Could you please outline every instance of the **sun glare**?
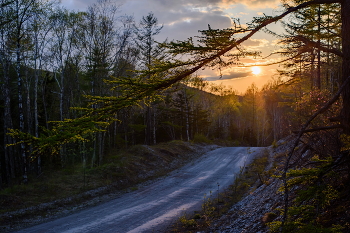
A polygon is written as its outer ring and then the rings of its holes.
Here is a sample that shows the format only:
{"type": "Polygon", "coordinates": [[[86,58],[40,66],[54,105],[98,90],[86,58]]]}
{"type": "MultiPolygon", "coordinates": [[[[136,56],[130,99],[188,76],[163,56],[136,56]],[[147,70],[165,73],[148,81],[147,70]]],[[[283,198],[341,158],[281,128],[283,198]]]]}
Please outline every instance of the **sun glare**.
{"type": "Polygon", "coordinates": [[[255,66],[251,68],[253,74],[256,75],[260,74],[261,72],[261,68],[256,66],[255,66]]]}

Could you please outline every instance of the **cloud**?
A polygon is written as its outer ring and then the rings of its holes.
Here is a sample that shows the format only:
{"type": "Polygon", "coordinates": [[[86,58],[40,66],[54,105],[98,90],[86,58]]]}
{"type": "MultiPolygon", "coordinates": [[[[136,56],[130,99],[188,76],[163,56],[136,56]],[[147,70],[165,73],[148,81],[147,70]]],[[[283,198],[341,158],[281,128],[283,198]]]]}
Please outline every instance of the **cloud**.
{"type": "Polygon", "coordinates": [[[277,8],[281,3],[281,1],[279,0],[244,0],[243,4],[247,6],[248,8],[253,9],[260,9],[273,8],[277,8]]]}
{"type": "MultiPolygon", "coordinates": [[[[124,5],[136,14],[147,14],[148,11],[158,12],[160,10],[167,12],[170,10],[174,10],[183,8],[196,10],[201,9],[205,9],[212,10],[216,8],[223,10],[227,9],[227,7],[231,7],[234,5],[241,4],[245,5],[248,9],[258,9],[275,8],[281,2],[278,0],[175,0],[177,1],[171,0],[111,0],[111,3],[118,5],[124,5]],[[129,6],[134,6],[133,8],[129,8],[129,6]]],[[[72,9],[79,10],[85,10],[89,6],[97,2],[97,0],[61,0],[62,4],[72,9]]]]}
{"type": "Polygon", "coordinates": [[[244,45],[248,47],[250,47],[254,49],[264,47],[269,45],[271,43],[268,40],[264,39],[248,39],[248,40],[244,42],[244,45]]]}
{"type": "Polygon", "coordinates": [[[278,45],[281,41],[281,39],[276,39],[271,41],[271,45],[276,46],[274,45],[278,45]]]}
{"type": "Polygon", "coordinates": [[[83,11],[87,9],[87,7],[97,2],[96,0],[61,0],[61,4],[65,7],[69,9],[79,11],[77,10],[83,11]]]}
{"type": "MultiPolygon", "coordinates": [[[[191,36],[198,35],[198,30],[204,30],[208,29],[208,24],[215,29],[220,29],[232,27],[231,20],[231,16],[246,17],[256,15],[257,8],[264,9],[269,6],[277,6],[278,0],[110,0],[111,3],[120,6],[120,15],[133,15],[137,24],[143,16],[146,16],[149,12],[153,12],[160,25],[164,25],[160,35],[156,39],[161,42],[167,38],[170,40],[184,40],[191,36]]],[[[85,11],[88,7],[97,2],[97,0],[62,0],[63,5],[70,9],[85,11]]],[[[245,21],[251,21],[248,17],[245,21]]]]}
{"type": "Polygon", "coordinates": [[[236,79],[240,78],[244,78],[249,76],[253,74],[252,73],[251,71],[247,72],[248,71],[242,72],[243,71],[238,72],[234,71],[227,74],[221,76],[223,77],[218,76],[206,77],[203,78],[208,81],[226,80],[236,79]]]}
{"type": "Polygon", "coordinates": [[[219,15],[212,15],[198,14],[195,18],[193,15],[190,19],[189,17],[184,17],[171,22],[167,25],[164,25],[163,29],[161,33],[168,36],[170,40],[174,39],[179,40],[185,39],[191,36],[198,35],[198,30],[204,30],[208,29],[208,24],[213,28],[227,28],[231,26],[231,20],[227,17],[219,15]]]}

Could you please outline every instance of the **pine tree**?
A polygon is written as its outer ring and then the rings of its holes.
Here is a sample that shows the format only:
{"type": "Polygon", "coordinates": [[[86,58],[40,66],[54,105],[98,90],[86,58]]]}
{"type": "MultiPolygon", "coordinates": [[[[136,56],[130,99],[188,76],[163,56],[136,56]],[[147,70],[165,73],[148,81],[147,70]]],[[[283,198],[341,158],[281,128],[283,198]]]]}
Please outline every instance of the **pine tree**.
{"type": "MultiPolygon", "coordinates": [[[[155,36],[159,34],[164,26],[158,26],[158,20],[153,13],[149,13],[148,15],[143,17],[140,22],[139,26],[135,26],[136,41],[135,39],[136,47],[139,52],[139,57],[138,57],[140,61],[138,65],[139,69],[145,71],[150,72],[153,64],[158,60],[164,60],[164,48],[161,47],[160,44],[155,41],[155,36]]],[[[157,128],[155,120],[157,115],[156,108],[150,99],[146,100],[145,113],[145,142],[147,145],[156,144],[156,128],[157,128]]],[[[144,77],[144,78],[149,80],[153,77],[149,74],[144,77]]]]}

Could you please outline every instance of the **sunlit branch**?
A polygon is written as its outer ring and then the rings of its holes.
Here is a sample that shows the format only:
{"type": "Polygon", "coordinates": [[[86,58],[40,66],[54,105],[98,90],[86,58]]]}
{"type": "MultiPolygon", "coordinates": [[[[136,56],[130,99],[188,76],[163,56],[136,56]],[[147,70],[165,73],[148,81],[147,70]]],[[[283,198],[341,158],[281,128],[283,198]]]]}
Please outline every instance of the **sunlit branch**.
{"type": "Polygon", "coordinates": [[[196,66],[181,73],[163,82],[156,86],[154,90],[158,90],[166,88],[180,81],[190,75],[194,73],[211,62],[219,57],[224,55],[250,38],[255,34],[265,27],[273,23],[278,21],[291,13],[299,10],[314,4],[339,3],[342,1],[338,0],[315,0],[313,1],[306,2],[294,7],[289,8],[282,14],[265,20],[253,29],[245,36],[231,44],[231,45],[224,48],[217,53],[207,58],[203,59],[201,63],[196,66]]]}
{"type": "Polygon", "coordinates": [[[282,60],[274,62],[262,64],[257,64],[247,65],[243,65],[237,67],[246,67],[261,66],[268,66],[278,64],[284,63],[284,62],[292,60],[301,55],[303,53],[299,53],[294,56],[283,60],[282,60]]]}

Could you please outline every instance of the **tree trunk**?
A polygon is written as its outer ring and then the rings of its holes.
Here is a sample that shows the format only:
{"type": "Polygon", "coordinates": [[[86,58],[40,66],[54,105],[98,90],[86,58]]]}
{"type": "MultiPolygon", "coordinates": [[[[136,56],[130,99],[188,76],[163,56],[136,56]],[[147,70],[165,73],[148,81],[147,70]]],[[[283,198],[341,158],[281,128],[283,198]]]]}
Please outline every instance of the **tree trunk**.
{"type": "Polygon", "coordinates": [[[46,128],[49,129],[49,123],[47,122],[49,122],[48,118],[49,119],[48,115],[47,104],[45,95],[46,93],[46,86],[47,78],[49,77],[45,77],[41,84],[41,91],[42,95],[41,96],[43,104],[43,108],[45,119],[46,128]]]}
{"type": "Polygon", "coordinates": [[[4,125],[4,147],[5,145],[4,151],[5,165],[4,163],[5,171],[6,183],[10,185],[11,185],[11,179],[16,177],[15,176],[15,169],[14,158],[13,147],[6,147],[7,144],[12,144],[14,143],[13,138],[5,134],[8,133],[8,128],[13,128],[12,118],[11,113],[11,104],[10,89],[9,87],[10,83],[10,79],[8,75],[6,67],[4,67],[4,82],[2,86],[2,90],[4,98],[4,110],[3,115],[4,125]]]}
{"type": "Polygon", "coordinates": [[[145,129],[145,144],[150,145],[151,145],[153,140],[152,139],[152,113],[151,108],[150,106],[146,106],[145,121],[146,128],[145,129]]]}
{"type": "MultiPolygon", "coordinates": [[[[26,115],[25,120],[26,118],[27,132],[31,134],[32,134],[32,120],[31,107],[30,90],[30,84],[28,83],[29,84],[24,86],[26,86],[25,95],[26,93],[25,99],[26,97],[26,115]]],[[[26,74],[26,77],[28,77],[28,74],[26,74]]]]}
{"type": "MultiPolygon", "coordinates": [[[[321,50],[319,49],[317,49],[317,72],[316,85],[317,89],[321,90],[321,50]]],[[[321,9],[321,5],[319,5],[318,8],[318,20],[317,24],[318,30],[318,38],[317,43],[320,47],[321,43],[321,9]]]]}
{"type": "MultiPolygon", "coordinates": [[[[39,137],[39,133],[38,129],[39,125],[38,118],[38,79],[39,73],[38,75],[38,70],[36,66],[36,62],[35,60],[35,65],[36,71],[35,69],[34,92],[34,130],[35,137],[39,137]]],[[[42,171],[41,166],[41,156],[39,155],[37,159],[37,174],[41,174],[42,171]]]]}
{"type": "MultiPolygon", "coordinates": [[[[59,92],[60,100],[60,121],[63,121],[64,119],[64,75],[63,70],[62,70],[60,75],[61,80],[60,85],[60,94],[59,92]]],[[[63,67],[62,65],[62,69],[65,69],[63,67]]]]}
{"type": "Polygon", "coordinates": [[[153,114],[151,115],[153,115],[152,119],[153,117],[152,122],[152,130],[153,144],[155,145],[157,143],[156,138],[156,115],[157,113],[155,108],[152,109],[153,114]]]}
{"type": "Polygon", "coordinates": [[[190,141],[189,126],[189,121],[190,115],[189,117],[190,113],[189,113],[190,111],[188,101],[186,90],[185,88],[184,93],[185,109],[185,114],[186,120],[185,118],[186,124],[185,122],[186,126],[186,140],[189,141],[190,141]]]}
{"type": "MultiPolygon", "coordinates": [[[[350,20],[350,0],[344,0],[341,4],[341,8],[342,28],[341,32],[342,36],[342,50],[343,54],[342,69],[342,84],[350,75],[350,20]]],[[[341,114],[341,123],[343,124],[345,133],[350,134],[350,123],[349,125],[350,117],[350,83],[348,83],[343,92],[343,106],[341,114]]]]}
{"type": "MultiPolygon", "coordinates": [[[[18,95],[18,106],[19,124],[19,128],[21,132],[24,132],[24,123],[23,102],[22,85],[21,68],[21,41],[20,43],[21,37],[21,22],[17,22],[17,27],[16,52],[16,73],[17,77],[18,95]]],[[[21,150],[20,152],[22,157],[23,167],[23,183],[27,183],[28,179],[27,174],[27,161],[24,142],[23,144],[22,142],[20,145],[21,150]]],[[[18,20],[20,16],[18,14],[18,20]]],[[[19,5],[18,8],[16,9],[19,9],[19,5]]]]}

